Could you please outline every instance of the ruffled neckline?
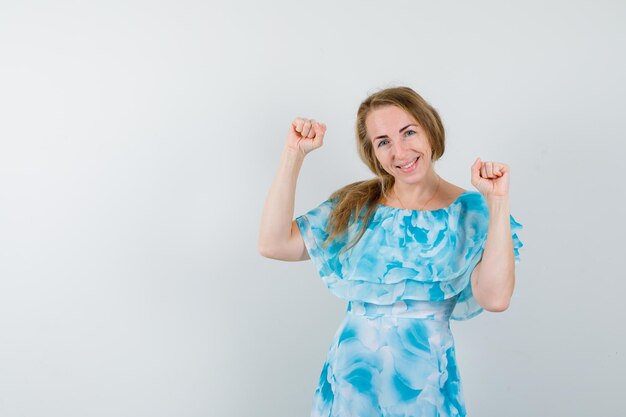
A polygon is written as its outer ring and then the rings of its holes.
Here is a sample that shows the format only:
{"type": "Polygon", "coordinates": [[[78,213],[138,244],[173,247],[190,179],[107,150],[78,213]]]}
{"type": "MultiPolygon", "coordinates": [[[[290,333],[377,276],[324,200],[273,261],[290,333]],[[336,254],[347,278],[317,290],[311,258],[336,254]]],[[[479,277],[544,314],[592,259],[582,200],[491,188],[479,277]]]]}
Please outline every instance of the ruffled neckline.
{"type": "Polygon", "coordinates": [[[414,214],[425,213],[435,213],[448,210],[459,202],[464,196],[477,193],[478,191],[466,190],[455,199],[451,204],[446,207],[431,210],[427,210],[407,209],[389,206],[377,202],[377,210],[385,212],[401,212],[414,214]]]}
{"type": "MultiPolygon", "coordinates": [[[[478,314],[482,309],[473,297],[471,285],[471,273],[480,259],[485,245],[489,222],[488,207],[482,194],[476,191],[465,191],[446,207],[433,210],[416,210],[393,207],[379,204],[357,244],[348,251],[342,251],[346,244],[358,232],[359,221],[352,223],[345,238],[335,239],[328,243],[327,224],[335,202],[329,199],[296,219],[308,252],[325,284],[336,296],[349,301],[365,302],[380,305],[390,305],[400,301],[441,301],[457,297],[451,319],[462,320],[478,314]]],[[[515,263],[519,262],[519,249],[523,246],[516,233],[523,226],[510,217],[515,263]]]]}

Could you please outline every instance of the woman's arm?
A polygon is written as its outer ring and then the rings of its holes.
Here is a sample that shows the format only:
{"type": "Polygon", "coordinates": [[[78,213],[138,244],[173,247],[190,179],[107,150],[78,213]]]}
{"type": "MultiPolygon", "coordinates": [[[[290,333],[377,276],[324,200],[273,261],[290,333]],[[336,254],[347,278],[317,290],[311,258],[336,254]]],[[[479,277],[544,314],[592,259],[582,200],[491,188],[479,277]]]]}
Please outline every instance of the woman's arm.
{"type": "Polygon", "coordinates": [[[295,196],[297,178],[305,156],[298,151],[286,147],[283,151],[278,171],[268,194],[263,210],[258,244],[259,252],[262,256],[274,259],[293,261],[308,259],[308,254],[298,228],[293,220],[295,196]]]}
{"type": "Polygon", "coordinates": [[[509,182],[509,166],[498,162],[482,162],[479,157],[472,166],[472,183],[486,199],[489,212],[489,218],[487,236],[481,261],[477,264],[471,275],[471,284],[474,297],[480,306],[489,311],[500,312],[507,309],[514,289],[515,277],[514,251],[510,223],[509,182]]]}
{"type": "Polygon", "coordinates": [[[296,222],[293,220],[296,185],[300,169],[307,153],[321,146],[326,129],[325,125],[308,119],[296,118],[291,125],[286,144],[283,150],[278,170],[266,199],[262,214],[258,245],[259,252],[262,256],[274,259],[289,261],[296,261],[309,259],[308,253],[296,222]]]}
{"type": "Polygon", "coordinates": [[[510,205],[508,197],[487,199],[489,211],[489,221],[487,238],[481,260],[477,265],[471,276],[472,291],[477,302],[486,310],[496,312],[507,310],[514,289],[515,277],[514,251],[510,223],[510,205]]]}

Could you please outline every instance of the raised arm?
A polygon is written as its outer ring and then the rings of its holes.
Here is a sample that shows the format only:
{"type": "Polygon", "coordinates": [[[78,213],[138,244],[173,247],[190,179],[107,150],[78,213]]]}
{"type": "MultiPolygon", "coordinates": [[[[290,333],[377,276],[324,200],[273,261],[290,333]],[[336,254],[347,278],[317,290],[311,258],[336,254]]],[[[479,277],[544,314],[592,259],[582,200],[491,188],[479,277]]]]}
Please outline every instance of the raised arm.
{"type": "Polygon", "coordinates": [[[286,143],[281,156],[279,167],[266,199],[262,214],[258,245],[259,252],[262,256],[274,259],[289,261],[299,261],[309,259],[308,254],[297,223],[293,220],[296,186],[299,172],[305,157],[309,152],[322,146],[326,128],[325,124],[303,118],[296,118],[291,123],[286,143]]]}
{"type": "Polygon", "coordinates": [[[481,261],[477,264],[471,276],[472,291],[477,302],[487,311],[500,312],[507,309],[514,289],[515,279],[514,251],[510,225],[509,182],[509,165],[497,162],[482,162],[479,157],[472,166],[472,184],[485,196],[489,209],[489,220],[487,237],[481,261]]]}

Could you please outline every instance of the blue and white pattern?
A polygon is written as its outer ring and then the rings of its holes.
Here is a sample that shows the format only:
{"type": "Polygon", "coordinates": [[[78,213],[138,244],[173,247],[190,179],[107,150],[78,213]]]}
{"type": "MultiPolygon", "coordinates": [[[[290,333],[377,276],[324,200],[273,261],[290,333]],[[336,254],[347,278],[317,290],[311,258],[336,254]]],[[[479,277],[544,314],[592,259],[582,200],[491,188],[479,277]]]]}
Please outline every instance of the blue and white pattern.
{"type": "MultiPolygon", "coordinates": [[[[378,205],[365,233],[354,247],[344,252],[339,252],[358,232],[361,224],[352,224],[345,235],[323,248],[328,218],[336,201],[328,200],[296,219],[309,254],[326,286],[337,296],[348,301],[347,313],[334,337],[315,393],[312,417],[405,417],[466,416],[449,319],[466,320],[483,311],[472,295],[470,280],[471,273],[481,258],[487,235],[489,215],[486,200],[478,191],[465,191],[448,207],[430,211],[408,210],[378,205]]],[[[516,265],[522,244],[515,232],[523,227],[510,215],[510,220],[516,265]]]]}

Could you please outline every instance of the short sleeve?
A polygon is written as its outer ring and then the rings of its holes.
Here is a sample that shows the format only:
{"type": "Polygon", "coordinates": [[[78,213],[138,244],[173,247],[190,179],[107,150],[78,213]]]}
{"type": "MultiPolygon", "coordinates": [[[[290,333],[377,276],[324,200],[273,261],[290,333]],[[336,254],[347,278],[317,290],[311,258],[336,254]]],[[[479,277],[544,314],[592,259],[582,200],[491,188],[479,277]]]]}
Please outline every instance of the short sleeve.
{"type": "Polygon", "coordinates": [[[510,217],[510,224],[512,235],[514,251],[515,260],[515,264],[518,264],[520,261],[520,254],[519,249],[524,246],[516,233],[523,228],[523,225],[519,223],[514,219],[512,215],[510,217]]]}
{"type": "MultiPolygon", "coordinates": [[[[458,294],[458,298],[450,319],[459,320],[467,320],[481,313],[483,309],[474,298],[471,285],[471,273],[481,259],[486,241],[486,234],[488,223],[488,217],[486,217],[485,224],[477,226],[479,230],[474,236],[480,249],[470,260],[467,276],[467,283],[463,290],[458,294]],[[484,233],[479,232],[483,229],[484,233]]],[[[516,221],[514,217],[510,214],[510,225],[513,244],[515,264],[517,265],[520,261],[520,253],[519,251],[523,244],[516,233],[523,228],[522,224],[516,221]]]]}
{"type": "Polygon", "coordinates": [[[327,199],[318,206],[299,216],[295,219],[299,227],[306,248],[310,257],[317,269],[321,277],[326,277],[332,274],[333,270],[333,266],[328,260],[336,257],[329,256],[330,253],[337,250],[336,244],[330,244],[324,248],[323,244],[328,236],[327,229],[329,217],[335,204],[335,200],[327,199]]]}

